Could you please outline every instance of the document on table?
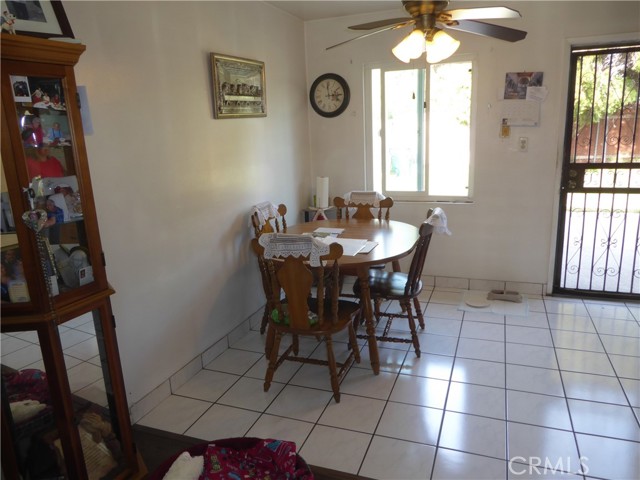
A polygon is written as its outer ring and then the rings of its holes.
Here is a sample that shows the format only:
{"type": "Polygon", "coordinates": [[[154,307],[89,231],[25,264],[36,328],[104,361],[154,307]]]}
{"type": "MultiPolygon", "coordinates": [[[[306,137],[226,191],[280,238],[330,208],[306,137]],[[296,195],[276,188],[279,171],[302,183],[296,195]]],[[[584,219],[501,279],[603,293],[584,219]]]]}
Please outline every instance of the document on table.
{"type": "Polygon", "coordinates": [[[358,253],[361,254],[366,254],[371,252],[378,244],[377,242],[371,241],[367,241],[365,245],[358,253]]]}
{"type": "Polygon", "coordinates": [[[343,255],[355,256],[364,248],[368,240],[362,239],[338,238],[329,236],[320,240],[328,244],[335,243],[339,243],[343,248],[343,255]]]}
{"type": "Polygon", "coordinates": [[[336,237],[342,233],[345,230],[341,228],[319,227],[311,233],[312,236],[321,238],[326,237],[336,237]]]}

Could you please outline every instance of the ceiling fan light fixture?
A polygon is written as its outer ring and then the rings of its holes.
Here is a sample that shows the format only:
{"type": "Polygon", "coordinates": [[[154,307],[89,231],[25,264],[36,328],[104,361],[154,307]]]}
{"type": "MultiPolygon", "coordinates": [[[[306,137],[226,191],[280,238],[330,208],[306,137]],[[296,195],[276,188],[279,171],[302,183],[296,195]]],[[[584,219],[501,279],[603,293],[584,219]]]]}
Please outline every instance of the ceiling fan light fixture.
{"type": "Polygon", "coordinates": [[[426,41],[425,50],[426,48],[426,59],[428,63],[437,63],[448,58],[456,52],[460,45],[460,42],[440,29],[433,37],[431,41],[426,41]]]}
{"type": "Polygon", "coordinates": [[[409,63],[413,59],[419,58],[425,50],[425,43],[424,32],[418,29],[415,29],[397,45],[392,49],[392,53],[400,60],[405,63],[409,63]]]}

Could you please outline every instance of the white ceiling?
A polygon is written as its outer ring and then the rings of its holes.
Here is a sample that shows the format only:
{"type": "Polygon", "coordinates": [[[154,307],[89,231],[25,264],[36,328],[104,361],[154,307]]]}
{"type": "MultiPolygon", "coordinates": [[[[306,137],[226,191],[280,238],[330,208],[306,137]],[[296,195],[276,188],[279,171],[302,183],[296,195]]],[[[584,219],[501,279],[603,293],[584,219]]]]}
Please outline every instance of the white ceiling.
{"type": "Polygon", "coordinates": [[[304,21],[314,20],[360,14],[382,11],[397,10],[398,17],[408,16],[406,12],[403,8],[400,0],[394,0],[390,1],[384,0],[369,1],[363,0],[342,1],[334,0],[287,0],[283,1],[269,1],[265,2],[287,12],[304,21]]]}

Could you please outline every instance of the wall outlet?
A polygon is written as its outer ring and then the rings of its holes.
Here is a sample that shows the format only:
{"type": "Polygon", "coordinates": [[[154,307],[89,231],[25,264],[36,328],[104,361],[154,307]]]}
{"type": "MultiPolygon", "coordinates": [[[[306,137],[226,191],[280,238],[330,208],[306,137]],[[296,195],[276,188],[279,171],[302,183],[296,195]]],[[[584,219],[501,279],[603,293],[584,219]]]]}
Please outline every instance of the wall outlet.
{"type": "Polygon", "coordinates": [[[528,137],[519,137],[518,142],[518,150],[521,152],[526,152],[528,149],[528,137]]]}

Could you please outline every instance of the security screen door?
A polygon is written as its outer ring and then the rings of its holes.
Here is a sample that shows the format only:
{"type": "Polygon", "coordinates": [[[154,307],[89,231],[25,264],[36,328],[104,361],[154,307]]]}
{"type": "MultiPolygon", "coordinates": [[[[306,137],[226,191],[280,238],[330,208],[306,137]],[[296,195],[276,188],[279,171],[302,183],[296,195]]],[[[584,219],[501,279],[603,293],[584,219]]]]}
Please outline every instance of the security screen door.
{"type": "Polygon", "coordinates": [[[634,43],[609,47],[573,48],[571,56],[571,71],[565,137],[557,249],[553,293],[571,293],[639,299],[640,294],[640,118],[638,98],[640,63],[640,44],[634,43]]]}

